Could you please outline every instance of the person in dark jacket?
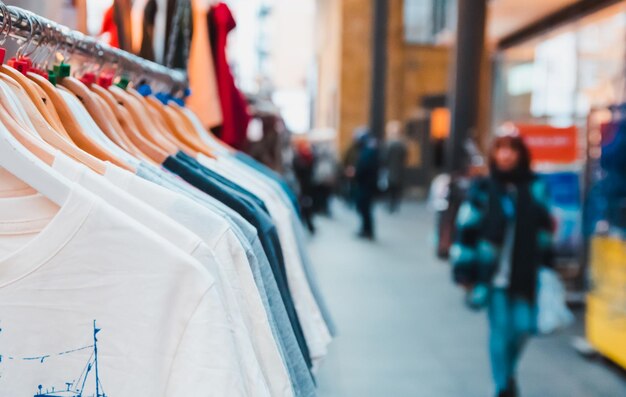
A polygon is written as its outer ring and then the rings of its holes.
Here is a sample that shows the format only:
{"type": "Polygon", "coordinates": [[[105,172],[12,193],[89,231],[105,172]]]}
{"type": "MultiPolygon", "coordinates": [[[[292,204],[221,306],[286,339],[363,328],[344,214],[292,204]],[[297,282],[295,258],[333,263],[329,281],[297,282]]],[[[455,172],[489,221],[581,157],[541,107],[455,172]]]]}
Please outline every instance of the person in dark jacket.
{"type": "Polygon", "coordinates": [[[304,140],[296,141],[293,163],[293,167],[299,186],[299,200],[303,221],[311,234],[315,234],[316,229],[313,220],[313,199],[314,193],[313,176],[313,172],[315,164],[315,157],[311,146],[309,142],[304,140]]]}
{"type": "Polygon", "coordinates": [[[372,135],[368,133],[359,138],[358,145],[358,154],[355,169],[355,201],[357,210],[361,218],[361,228],[358,234],[359,237],[373,240],[375,236],[374,229],[373,208],[374,200],[378,190],[379,155],[378,144],[376,139],[372,135]]]}
{"type": "Polygon", "coordinates": [[[539,267],[552,267],[552,220],[549,209],[549,199],[546,184],[531,171],[529,150],[521,138],[514,135],[497,137],[491,148],[489,157],[490,175],[474,181],[458,213],[456,239],[450,251],[454,280],[468,290],[467,300],[469,305],[475,308],[487,307],[490,331],[489,348],[497,397],[514,397],[518,395],[516,380],[516,369],[525,344],[530,336],[536,332],[536,294],[539,267]]]}
{"type": "Polygon", "coordinates": [[[387,129],[388,139],[385,145],[383,160],[385,169],[387,174],[387,189],[389,204],[389,213],[395,213],[399,208],[403,193],[404,182],[406,167],[407,156],[408,152],[406,144],[402,138],[401,133],[401,123],[394,121],[389,123],[387,129]]]}

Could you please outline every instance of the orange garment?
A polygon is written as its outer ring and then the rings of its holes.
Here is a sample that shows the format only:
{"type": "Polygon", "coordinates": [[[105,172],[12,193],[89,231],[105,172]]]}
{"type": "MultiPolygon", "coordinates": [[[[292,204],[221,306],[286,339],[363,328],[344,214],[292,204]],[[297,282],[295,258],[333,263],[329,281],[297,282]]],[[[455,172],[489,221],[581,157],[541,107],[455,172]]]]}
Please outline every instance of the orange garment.
{"type": "Polygon", "coordinates": [[[193,18],[193,32],[188,69],[191,92],[191,96],[186,101],[187,105],[199,118],[205,127],[212,128],[221,125],[223,121],[222,109],[220,103],[216,79],[214,62],[211,48],[207,17],[211,4],[210,0],[192,0],[193,18]]]}

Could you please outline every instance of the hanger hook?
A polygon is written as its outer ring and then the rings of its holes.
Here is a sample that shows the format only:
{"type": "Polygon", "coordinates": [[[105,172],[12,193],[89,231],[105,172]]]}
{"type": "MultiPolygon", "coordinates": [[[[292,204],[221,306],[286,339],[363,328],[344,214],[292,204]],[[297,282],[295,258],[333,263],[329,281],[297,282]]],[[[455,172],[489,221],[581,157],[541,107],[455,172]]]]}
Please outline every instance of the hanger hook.
{"type": "Polygon", "coordinates": [[[71,44],[68,50],[66,51],[65,52],[66,56],[64,56],[63,62],[68,64],[74,54],[79,41],[79,37],[77,33],[75,31],[69,30],[70,31],[66,34],[71,40],[71,44]]]}
{"type": "Polygon", "coordinates": [[[12,20],[10,11],[8,7],[2,2],[0,2],[0,8],[2,12],[3,21],[3,25],[0,31],[0,35],[1,37],[0,42],[0,46],[4,44],[9,36],[12,29],[12,20]]]}
{"type": "Polygon", "coordinates": [[[38,19],[33,17],[33,16],[29,11],[23,10],[23,15],[27,20],[30,30],[29,35],[25,41],[18,49],[16,54],[16,58],[19,58],[29,56],[34,50],[29,53],[25,53],[25,51],[30,45],[34,38],[35,29],[34,22],[38,19]]]}
{"type": "Polygon", "coordinates": [[[54,46],[50,45],[49,47],[50,49],[48,54],[43,64],[43,69],[48,69],[51,59],[56,56],[56,55],[62,43],[63,36],[60,33],[59,26],[51,21],[48,27],[51,32],[49,33],[50,38],[48,42],[50,44],[54,44],[54,46]]]}
{"type": "Polygon", "coordinates": [[[32,52],[31,60],[32,64],[36,67],[42,66],[46,58],[46,53],[48,53],[47,44],[49,43],[50,39],[49,29],[49,25],[45,25],[40,28],[42,28],[41,39],[38,44],[32,52]],[[36,51],[39,50],[39,52],[36,51]]]}

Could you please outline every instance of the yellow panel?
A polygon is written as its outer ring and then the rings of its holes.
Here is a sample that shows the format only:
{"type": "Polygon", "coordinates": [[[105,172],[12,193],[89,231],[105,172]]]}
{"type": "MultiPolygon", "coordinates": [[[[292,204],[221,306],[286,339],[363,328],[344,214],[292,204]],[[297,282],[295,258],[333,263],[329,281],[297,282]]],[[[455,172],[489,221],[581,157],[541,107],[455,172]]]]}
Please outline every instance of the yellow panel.
{"type": "Polygon", "coordinates": [[[592,240],[591,255],[591,271],[593,286],[592,292],[588,295],[587,302],[586,330],[588,340],[600,353],[626,368],[626,243],[618,239],[603,237],[596,237],[592,240]]]}

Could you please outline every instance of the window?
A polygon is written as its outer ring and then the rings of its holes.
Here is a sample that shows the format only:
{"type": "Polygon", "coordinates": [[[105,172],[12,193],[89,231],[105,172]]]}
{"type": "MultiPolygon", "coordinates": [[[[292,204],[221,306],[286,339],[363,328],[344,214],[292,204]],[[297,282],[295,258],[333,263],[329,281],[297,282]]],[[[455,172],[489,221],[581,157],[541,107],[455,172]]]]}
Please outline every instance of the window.
{"type": "Polygon", "coordinates": [[[456,0],[404,0],[404,25],[405,41],[410,44],[434,44],[439,41],[439,37],[454,30],[456,19],[456,0]]]}

